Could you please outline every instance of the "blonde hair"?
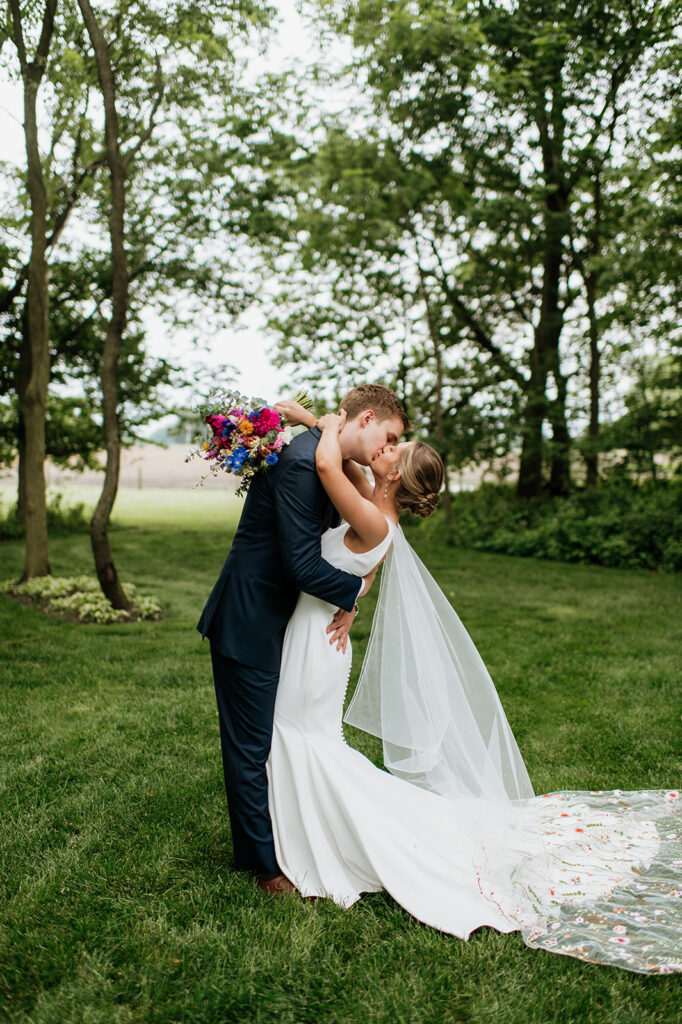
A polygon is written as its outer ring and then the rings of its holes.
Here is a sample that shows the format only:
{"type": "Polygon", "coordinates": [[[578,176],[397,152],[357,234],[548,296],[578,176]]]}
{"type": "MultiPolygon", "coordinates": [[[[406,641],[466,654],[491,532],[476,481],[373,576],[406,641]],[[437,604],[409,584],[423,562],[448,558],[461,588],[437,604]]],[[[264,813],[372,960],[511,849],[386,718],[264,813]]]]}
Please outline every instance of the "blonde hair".
{"type": "Polygon", "coordinates": [[[400,478],[395,496],[400,509],[406,509],[423,518],[430,516],[437,506],[444,477],[444,468],[440,456],[431,446],[421,441],[417,441],[404,450],[399,461],[400,478]]]}

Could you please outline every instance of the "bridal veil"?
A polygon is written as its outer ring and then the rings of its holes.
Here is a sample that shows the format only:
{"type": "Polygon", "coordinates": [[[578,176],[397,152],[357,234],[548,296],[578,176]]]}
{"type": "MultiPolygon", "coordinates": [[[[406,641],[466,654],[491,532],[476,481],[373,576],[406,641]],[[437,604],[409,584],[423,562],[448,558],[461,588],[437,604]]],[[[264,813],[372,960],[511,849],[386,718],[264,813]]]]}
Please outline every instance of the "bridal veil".
{"type": "Polygon", "coordinates": [[[382,739],[385,766],[391,773],[411,783],[450,798],[470,797],[508,801],[533,797],[530,779],[492,680],[467,631],[435,580],[410,546],[399,527],[389,524],[394,540],[384,565],[376,613],[357,689],[343,720],[382,739]]]}

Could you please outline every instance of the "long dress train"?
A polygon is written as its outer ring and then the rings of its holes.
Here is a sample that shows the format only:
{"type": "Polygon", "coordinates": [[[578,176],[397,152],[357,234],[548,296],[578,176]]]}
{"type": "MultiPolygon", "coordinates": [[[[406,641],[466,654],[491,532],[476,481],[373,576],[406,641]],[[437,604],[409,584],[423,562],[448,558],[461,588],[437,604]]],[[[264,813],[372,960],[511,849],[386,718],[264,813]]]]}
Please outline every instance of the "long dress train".
{"type": "MultiPolygon", "coordinates": [[[[268,769],[271,817],[278,863],[304,896],[326,896],[347,909],[365,892],[386,890],[407,912],[423,923],[466,940],[475,928],[490,926],[501,932],[520,930],[526,945],[643,973],[682,972],[682,801],[678,790],[631,792],[558,792],[515,801],[444,797],[383,771],[345,743],[342,724],[343,706],[351,668],[350,643],[345,655],[330,647],[325,631],[335,608],[302,593],[286,631],[268,769]]],[[[345,546],[346,524],[323,534],[323,557],[338,567],[361,576],[380,561],[390,546],[394,527],[379,547],[358,556],[345,546]]]]}

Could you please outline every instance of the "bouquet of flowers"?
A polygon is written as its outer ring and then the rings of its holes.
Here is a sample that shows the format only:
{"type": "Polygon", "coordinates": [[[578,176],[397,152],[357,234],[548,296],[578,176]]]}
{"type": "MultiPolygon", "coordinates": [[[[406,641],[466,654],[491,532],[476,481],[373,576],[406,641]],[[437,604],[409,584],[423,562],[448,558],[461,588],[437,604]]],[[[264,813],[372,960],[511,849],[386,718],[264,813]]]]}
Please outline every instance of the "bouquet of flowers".
{"type": "MultiPolygon", "coordinates": [[[[277,463],[281,451],[292,439],[292,429],[286,426],[277,410],[258,398],[250,399],[236,391],[215,388],[210,393],[207,407],[202,410],[204,420],[211,429],[211,435],[207,439],[200,435],[197,439],[202,445],[190,454],[187,461],[197,455],[209,462],[211,472],[216,476],[222,470],[240,477],[241,481],[236,492],[238,496],[246,492],[255,473],[277,463]]],[[[306,391],[299,391],[293,400],[308,409],[312,408],[312,402],[306,391]]]]}

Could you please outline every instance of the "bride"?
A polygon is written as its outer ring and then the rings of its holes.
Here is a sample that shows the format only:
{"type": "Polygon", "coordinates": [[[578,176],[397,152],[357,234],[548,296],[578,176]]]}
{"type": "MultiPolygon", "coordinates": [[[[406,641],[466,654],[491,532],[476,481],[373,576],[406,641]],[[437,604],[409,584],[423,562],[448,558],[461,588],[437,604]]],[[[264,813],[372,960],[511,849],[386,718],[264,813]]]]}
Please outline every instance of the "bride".
{"type": "Polygon", "coordinates": [[[268,769],[270,811],[278,864],[304,897],[327,897],[347,909],[365,892],[385,890],[418,921],[466,940],[474,929],[488,925],[501,932],[520,931],[526,945],[643,973],[682,972],[682,802],[678,790],[534,793],[521,756],[491,680],[469,636],[442,592],[407,542],[397,521],[403,508],[425,517],[434,510],[443,478],[443,465],[434,450],[418,440],[386,447],[373,461],[374,488],[359,471],[344,470],[338,437],[346,415],[321,417],[316,462],[321,481],[345,523],[322,535],[323,558],[342,570],[364,577],[385,559],[375,618],[359,682],[344,721],[382,738],[386,773],[344,742],[342,719],[352,651],[328,643],[326,629],[333,607],[302,592],[286,631],[268,769]]]}

